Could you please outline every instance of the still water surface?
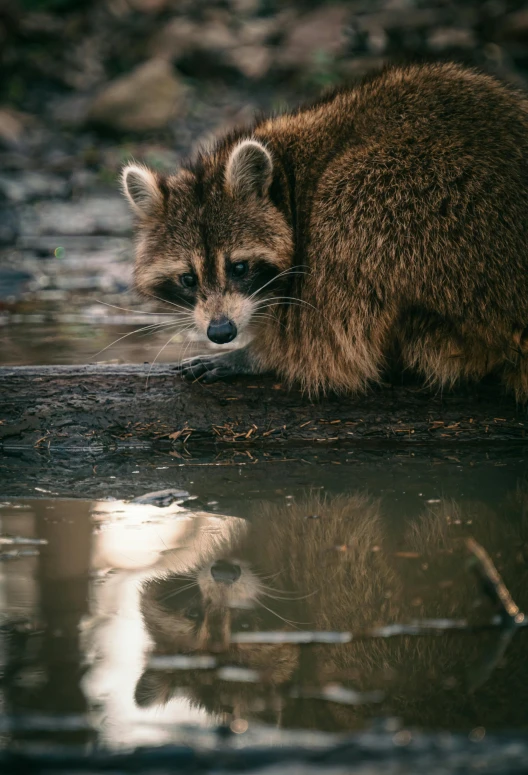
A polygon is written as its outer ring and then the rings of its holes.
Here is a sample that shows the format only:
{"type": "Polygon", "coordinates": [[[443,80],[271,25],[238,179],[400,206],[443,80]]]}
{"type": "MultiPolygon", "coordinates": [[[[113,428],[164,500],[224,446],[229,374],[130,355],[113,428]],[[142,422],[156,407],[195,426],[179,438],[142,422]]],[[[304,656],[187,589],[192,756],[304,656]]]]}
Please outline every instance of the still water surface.
{"type": "Polygon", "coordinates": [[[528,495],[525,460],[520,453],[466,460],[463,452],[424,461],[408,455],[384,469],[382,456],[375,464],[353,465],[354,453],[337,452],[325,465],[297,463],[292,477],[287,464],[210,466],[159,455],[129,464],[129,486],[121,468],[117,498],[115,476],[108,476],[108,494],[89,500],[56,497],[32,487],[32,497],[5,497],[0,504],[0,657],[2,666],[0,742],[4,746],[50,743],[92,743],[113,749],[185,741],[192,730],[218,730],[238,741],[258,732],[261,740],[294,728],[339,734],[380,725],[403,738],[412,729],[460,731],[476,740],[491,731],[528,728],[528,670],[526,628],[510,634],[488,625],[497,619],[497,607],[474,572],[465,539],[471,536],[489,553],[520,610],[528,610],[528,495]],[[148,467],[163,475],[161,495],[142,491],[133,478],[148,467]],[[432,630],[397,635],[389,625],[429,621],[432,630]]]}
{"type": "Polygon", "coordinates": [[[105,362],[138,363],[151,362],[177,362],[184,357],[190,357],[210,349],[206,343],[199,341],[190,333],[182,334],[165,325],[166,318],[162,315],[149,317],[138,315],[135,321],[133,315],[120,316],[116,315],[109,316],[102,322],[88,314],[72,314],[49,320],[45,315],[18,316],[14,322],[0,319],[0,365],[18,366],[23,365],[60,365],[105,362]],[[159,329],[153,329],[152,322],[162,323],[159,329]]]}

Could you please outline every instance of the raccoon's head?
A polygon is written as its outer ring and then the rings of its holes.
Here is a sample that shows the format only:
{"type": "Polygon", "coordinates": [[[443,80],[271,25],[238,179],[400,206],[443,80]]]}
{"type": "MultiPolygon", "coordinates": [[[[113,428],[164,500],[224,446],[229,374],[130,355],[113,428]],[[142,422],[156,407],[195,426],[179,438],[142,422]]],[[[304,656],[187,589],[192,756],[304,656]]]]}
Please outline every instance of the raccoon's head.
{"type": "Polygon", "coordinates": [[[217,148],[214,152],[202,155],[197,162],[173,176],[165,177],[140,165],[130,164],[123,171],[123,187],[137,217],[137,252],[134,283],[141,294],[173,304],[193,322],[198,330],[216,344],[230,343],[244,330],[266,320],[264,308],[284,295],[293,253],[291,228],[288,223],[287,206],[280,195],[282,175],[269,150],[257,139],[246,139],[217,148]]]}
{"type": "MultiPolygon", "coordinates": [[[[302,656],[299,645],[279,636],[268,643],[258,641],[261,631],[292,632],[300,628],[329,630],[366,627],[393,604],[385,594],[388,588],[394,591],[396,580],[383,551],[373,552],[372,547],[382,545],[380,503],[361,495],[350,497],[311,497],[287,504],[257,504],[253,521],[233,526],[228,539],[206,551],[200,551],[200,538],[194,543],[200,559],[183,573],[170,571],[146,580],[141,591],[141,613],[155,656],[177,655],[200,656],[214,654],[215,670],[184,668],[176,670],[148,664],[136,688],[136,702],[143,706],[167,703],[176,692],[185,695],[192,704],[216,715],[232,707],[264,720],[268,711],[282,707],[277,696],[292,681],[299,680],[299,671],[309,670],[309,685],[336,679],[344,665],[335,663],[344,652],[340,645],[335,653],[324,646],[311,648],[308,657],[302,656]],[[238,681],[236,671],[226,678],[223,667],[241,668],[238,681]]],[[[368,657],[362,657],[361,666],[365,679],[379,663],[379,651],[373,646],[368,657]]],[[[352,653],[347,671],[357,670],[352,653]]],[[[204,534],[208,547],[210,535],[204,534]]]]}
{"type": "Polygon", "coordinates": [[[238,644],[232,640],[237,633],[274,629],[278,625],[290,630],[283,615],[285,607],[292,608],[291,601],[273,601],[274,609],[260,601],[263,597],[268,602],[263,584],[248,562],[238,557],[219,556],[184,575],[170,574],[146,581],[141,593],[141,610],[143,619],[157,655],[213,655],[218,666],[240,667],[264,675],[266,686],[262,687],[236,679],[227,683],[210,671],[199,669],[167,670],[147,667],[136,686],[135,696],[137,704],[144,707],[168,702],[175,693],[181,692],[194,706],[203,708],[214,715],[236,708],[251,706],[258,696],[267,696],[269,687],[284,683],[292,674],[298,663],[298,647],[290,644],[238,644]]]}
{"type": "Polygon", "coordinates": [[[286,622],[286,611],[291,615],[295,607],[291,602],[275,601],[273,610],[263,602],[267,595],[267,589],[250,563],[242,559],[220,556],[182,575],[171,573],[148,580],[143,588],[141,608],[144,621],[158,649],[181,653],[203,652],[228,653],[231,659],[238,649],[231,639],[233,634],[239,631],[276,627],[286,622]]]}

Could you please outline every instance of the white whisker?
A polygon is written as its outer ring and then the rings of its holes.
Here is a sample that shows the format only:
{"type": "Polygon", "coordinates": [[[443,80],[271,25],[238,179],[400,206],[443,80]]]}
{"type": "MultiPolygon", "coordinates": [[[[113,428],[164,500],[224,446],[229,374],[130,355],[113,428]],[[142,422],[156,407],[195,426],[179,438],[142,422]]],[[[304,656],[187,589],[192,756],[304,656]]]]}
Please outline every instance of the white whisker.
{"type": "Polygon", "coordinates": [[[273,315],[272,314],[262,313],[258,312],[258,313],[253,314],[251,318],[251,321],[257,318],[261,319],[265,319],[265,318],[275,321],[273,322],[277,322],[277,318],[273,315]]]}
{"type": "Polygon", "coordinates": [[[273,594],[263,589],[263,594],[268,597],[279,601],[294,602],[300,601],[316,595],[321,590],[316,590],[308,594],[300,596],[294,597],[288,597],[278,594],[273,594]]]}
{"type": "Polygon", "coordinates": [[[167,602],[166,601],[175,597],[184,592],[188,591],[188,590],[198,586],[197,582],[195,581],[175,591],[172,591],[163,597],[158,600],[161,603],[167,602]]]}
{"type": "Polygon", "coordinates": [[[187,313],[192,312],[191,307],[185,307],[157,296],[151,293],[144,292],[145,294],[158,301],[169,305],[182,310],[187,313]]]}
{"type": "MultiPolygon", "coordinates": [[[[319,593],[324,589],[323,585],[317,589],[305,595],[290,598],[282,597],[277,599],[288,601],[294,601],[303,600],[307,598],[311,597],[319,593]]],[[[288,594],[294,594],[294,591],[284,590],[279,590],[271,586],[265,585],[263,584],[261,587],[268,596],[272,597],[267,590],[269,590],[274,593],[282,595],[283,593],[288,594]]],[[[327,585],[333,581],[340,571],[340,568],[338,567],[335,572],[326,583],[327,585]]]]}
{"type": "Polygon", "coordinates": [[[295,622],[291,620],[286,619],[270,608],[266,606],[259,599],[258,604],[270,613],[283,621],[287,624],[294,627],[296,629],[300,629],[295,625],[306,625],[306,622],[295,622]]]}
{"type": "MultiPolygon", "coordinates": [[[[183,331],[188,329],[188,321],[181,320],[183,321],[179,321],[166,324],[164,324],[163,328],[167,329],[174,327],[179,329],[175,333],[182,333],[183,331]],[[183,328],[180,327],[183,326],[183,328]]],[[[149,335],[149,333],[156,333],[153,331],[151,332],[147,332],[141,336],[145,337],[149,335]]]]}
{"type": "Polygon", "coordinates": [[[297,267],[301,267],[306,265],[297,265],[287,270],[285,270],[277,275],[267,282],[253,293],[249,296],[250,301],[254,296],[262,291],[266,287],[281,277],[290,274],[308,274],[311,272],[294,271],[297,267]]]}
{"type": "MultiPolygon", "coordinates": [[[[319,310],[313,305],[309,303],[302,299],[295,297],[284,296],[282,297],[273,297],[275,304],[269,305],[267,306],[272,306],[283,301],[288,300],[300,303],[308,306],[318,312],[319,310]]],[[[260,310],[260,305],[256,308],[260,310]]]]}
{"type": "Polygon", "coordinates": [[[169,339],[158,352],[151,364],[148,372],[145,385],[145,389],[148,389],[148,383],[152,370],[152,369],[156,362],[158,358],[161,354],[172,341],[176,335],[180,333],[184,333],[185,331],[190,330],[191,326],[189,326],[180,331],[178,331],[171,335],[169,339]]]}
{"type": "Polygon", "coordinates": [[[114,345],[126,338],[135,334],[147,331],[152,334],[156,329],[160,329],[165,327],[174,326],[178,324],[173,321],[167,321],[142,327],[126,334],[118,338],[108,345],[93,355],[92,359],[96,357],[114,345]]]}
{"type": "MultiPolygon", "coordinates": [[[[180,359],[179,363],[182,364],[193,359],[194,355],[189,358],[185,358],[192,344],[192,340],[189,340],[180,359]]],[[[203,384],[202,387],[203,389],[203,384]]]]}
{"type": "MultiPolygon", "coordinates": [[[[96,303],[122,311],[132,312],[136,314],[147,315],[162,316],[166,317],[169,313],[165,313],[157,312],[149,312],[141,310],[135,310],[128,308],[124,308],[101,300],[95,299],[96,303]]],[[[170,313],[172,316],[177,313],[170,313]]]]}

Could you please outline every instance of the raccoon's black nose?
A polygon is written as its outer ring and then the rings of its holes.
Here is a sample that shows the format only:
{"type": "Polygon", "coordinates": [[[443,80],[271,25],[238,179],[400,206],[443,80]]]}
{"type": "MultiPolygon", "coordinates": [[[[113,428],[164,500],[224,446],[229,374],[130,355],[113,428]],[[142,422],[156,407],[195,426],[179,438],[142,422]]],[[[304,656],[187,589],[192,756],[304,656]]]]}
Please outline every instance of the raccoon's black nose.
{"type": "Polygon", "coordinates": [[[211,575],[216,583],[232,584],[238,580],[241,574],[241,569],[239,565],[235,565],[223,560],[221,560],[214,563],[211,568],[211,575]]]}
{"type": "Polygon", "coordinates": [[[237,332],[237,327],[232,321],[225,317],[223,317],[215,320],[212,320],[207,330],[207,335],[210,340],[215,343],[220,344],[228,343],[235,339],[237,332]]]}

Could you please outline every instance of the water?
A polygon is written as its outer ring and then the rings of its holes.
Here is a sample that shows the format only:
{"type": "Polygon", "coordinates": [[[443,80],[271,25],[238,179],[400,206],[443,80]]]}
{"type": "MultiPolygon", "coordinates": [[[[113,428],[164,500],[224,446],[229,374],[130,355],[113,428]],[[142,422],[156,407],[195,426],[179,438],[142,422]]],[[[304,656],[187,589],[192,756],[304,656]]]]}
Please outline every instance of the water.
{"type": "Polygon", "coordinates": [[[102,362],[141,363],[154,361],[158,363],[177,362],[182,356],[190,357],[210,349],[196,337],[164,330],[158,332],[150,329],[142,333],[142,328],[165,319],[162,315],[154,318],[143,315],[110,315],[103,319],[88,312],[49,317],[41,314],[18,315],[3,325],[0,317],[0,365],[9,365],[76,364],[102,362]]]}
{"type": "Polygon", "coordinates": [[[475,740],[502,730],[527,730],[528,671],[526,629],[497,627],[500,610],[477,572],[465,539],[472,537],[490,555],[518,609],[528,611],[528,494],[523,449],[404,451],[317,448],[279,452],[250,451],[126,454],[76,463],[58,458],[3,458],[0,512],[0,655],[3,673],[0,745],[16,749],[31,744],[93,744],[113,750],[195,740],[195,734],[238,741],[279,742],[290,732],[337,734],[382,727],[398,742],[416,729],[459,732],[475,740]],[[400,634],[397,625],[411,625],[411,634],[400,634]]]}

